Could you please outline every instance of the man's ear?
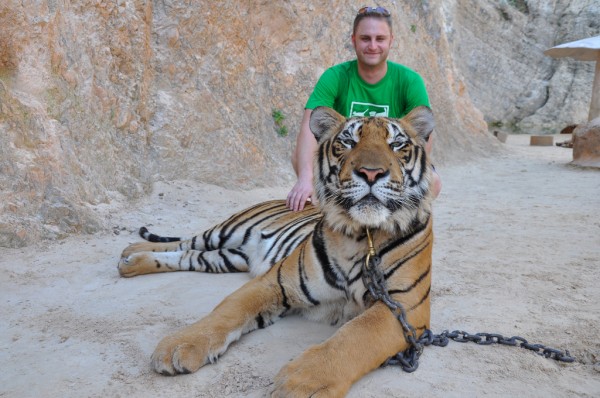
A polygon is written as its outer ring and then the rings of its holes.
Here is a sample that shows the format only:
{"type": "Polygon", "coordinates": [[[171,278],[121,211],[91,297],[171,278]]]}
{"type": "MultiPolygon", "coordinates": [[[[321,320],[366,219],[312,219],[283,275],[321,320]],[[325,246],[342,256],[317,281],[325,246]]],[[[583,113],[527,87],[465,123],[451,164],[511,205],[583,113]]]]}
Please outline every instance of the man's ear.
{"type": "Polygon", "coordinates": [[[320,106],[313,110],[310,117],[310,129],[317,140],[318,141],[329,132],[341,126],[347,119],[331,108],[320,106]]]}
{"type": "Polygon", "coordinates": [[[434,116],[432,111],[429,107],[425,106],[420,106],[415,108],[407,115],[401,119],[409,124],[417,134],[418,136],[427,141],[435,126],[434,116]]]}

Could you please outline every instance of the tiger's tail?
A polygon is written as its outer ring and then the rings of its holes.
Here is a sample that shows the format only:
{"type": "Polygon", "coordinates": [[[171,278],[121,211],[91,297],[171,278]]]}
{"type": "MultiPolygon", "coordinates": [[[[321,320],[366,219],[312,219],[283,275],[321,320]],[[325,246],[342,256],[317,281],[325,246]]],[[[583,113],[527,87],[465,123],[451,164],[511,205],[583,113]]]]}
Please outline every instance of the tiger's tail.
{"type": "Polygon", "coordinates": [[[158,243],[159,242],[163,243],[170,242],[174,242],[180,241],[184,240],[180,237],[165,237],[154,234],[150,232],[149,231],[146,227],[141,227],[139,231],[139,235],[144,239],[150,242],[158,243]]]}

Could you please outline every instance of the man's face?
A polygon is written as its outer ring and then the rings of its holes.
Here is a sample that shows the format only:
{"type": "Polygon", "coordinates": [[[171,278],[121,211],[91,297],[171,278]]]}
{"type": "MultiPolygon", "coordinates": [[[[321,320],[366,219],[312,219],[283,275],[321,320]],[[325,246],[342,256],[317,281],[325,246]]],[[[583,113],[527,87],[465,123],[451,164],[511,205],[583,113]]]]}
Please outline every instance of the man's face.
{"type": "Polygon", "coordinates": [[[380,65],[386,61],[388,56],[392,41],[392,35],[389,26],[385,20],[377,18],[372,18],[368,17],[361,20],[358,25],[355,33],[352,37],[352,42],[356,52],[358,62],[367,67],[375,67],[380,65]]]}

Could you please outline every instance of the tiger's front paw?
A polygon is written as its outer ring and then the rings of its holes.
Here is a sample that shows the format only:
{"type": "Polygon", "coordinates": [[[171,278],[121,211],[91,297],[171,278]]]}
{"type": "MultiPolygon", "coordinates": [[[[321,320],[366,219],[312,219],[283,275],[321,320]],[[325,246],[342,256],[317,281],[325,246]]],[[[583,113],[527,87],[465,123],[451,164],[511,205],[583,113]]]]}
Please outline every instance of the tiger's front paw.
{"type": "Polygon", "coordinates": [[[325,350],[313,347],[291,362],[281,369],[275,378],[274,385],[274,389],[271,393],[271,397],[344,397],[351,385],[351,382],[345,379],[342,371],[342,367],[348,364],[337,363],[337,364],[330,362],[325,350]]]}
{"type": "Polygon", "coordinates": [[[191,341],[185,337],[175,336],[170,336],[165,338],[160,342],[152,355],[151,360],[152,366],[156,372],[165,375],[187,374],[195,372],[201,367],[210,361],[208,355],[208,339],[197,338],[191,341]]]}

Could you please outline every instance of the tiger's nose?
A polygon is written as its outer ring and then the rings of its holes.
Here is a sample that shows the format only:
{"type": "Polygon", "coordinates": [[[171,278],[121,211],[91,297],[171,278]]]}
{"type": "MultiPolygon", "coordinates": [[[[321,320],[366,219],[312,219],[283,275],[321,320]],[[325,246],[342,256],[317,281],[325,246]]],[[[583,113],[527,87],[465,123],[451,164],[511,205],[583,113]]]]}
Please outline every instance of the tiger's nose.
{"type": "Polygon", "coordinates": [[[381,168],[370,168],[362,167],[356,172],[358,176],[364,179],[371,185],[375,183],[379,179],[389,174],[389,172],[381,168]]]}

